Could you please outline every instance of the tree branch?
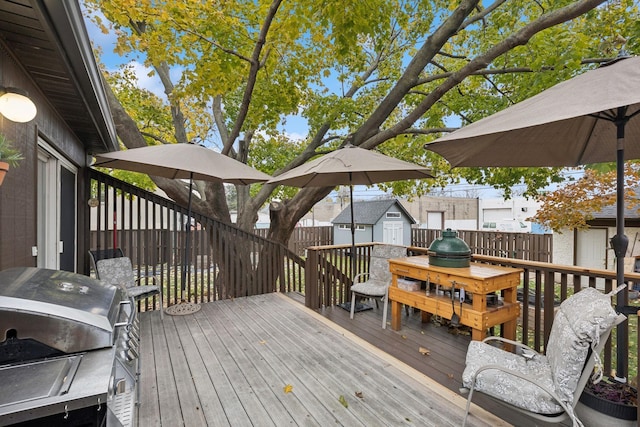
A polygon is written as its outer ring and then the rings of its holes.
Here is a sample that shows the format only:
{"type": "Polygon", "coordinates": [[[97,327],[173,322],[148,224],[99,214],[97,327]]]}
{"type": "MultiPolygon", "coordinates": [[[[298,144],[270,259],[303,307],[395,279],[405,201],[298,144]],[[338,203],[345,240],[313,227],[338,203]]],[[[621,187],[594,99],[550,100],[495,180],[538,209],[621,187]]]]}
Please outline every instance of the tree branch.
{"type": "Polygon", "coordinates": [[[239,135],[247,116],[260,65],[260,55],[265,44],[268,33],[274,18],[280,5],[283,0],[273,0],[261,29],[257,40],[254,47],[253,53],[250,59],[250,67],[242,102],[235,121],[234,126],[230,133],[228,141],[225,142],[221,153],[227,155],[232,148],[232,144],[239,135]]]}
{"type": "Polygon", "coordinates": [[[468,19],[464,21],[460,28],[460,30],[469,26],[476,22],[480,21],[484,21],[486,17],[492,12],[508,0],[496,0],[492,5],[488,7],[483,9],[479,9],[479,12],[468,19]]]}
{"type": "Polygon", "coordinates": [[[373,139],[367,140],[364,148],[374,148],[378,140],[375,136],[378,130],[388,117],[404,98],[409,90],[414,87],[419,76],[426,66],[448,41],[458,30],[463,21],[473,10],[477,4],[478,0],[462,0],[456,9],[428,38],[411,61],[398,81],[367,120],[354,134],[354,145],[359,145],[373,134],[373,139]]]}
{"type": "Polygon", "coordinates": [[[473,59],[457,71],[452,73],[442,84],[429,93],[421,103],[411,112],[389,129],[380,132],[366,141],[366,147],[374,147],[402,132],[413,124],[421,117],[439,100],[449,91],[473,73],[484,68],[496,58],[517,46],[524,45],[536,34],[546,29],[575,18],[589,11],[606,0],[583,0],[544,15],[528,24],[518,31],[492,47],[486,52],[473,59]]]}

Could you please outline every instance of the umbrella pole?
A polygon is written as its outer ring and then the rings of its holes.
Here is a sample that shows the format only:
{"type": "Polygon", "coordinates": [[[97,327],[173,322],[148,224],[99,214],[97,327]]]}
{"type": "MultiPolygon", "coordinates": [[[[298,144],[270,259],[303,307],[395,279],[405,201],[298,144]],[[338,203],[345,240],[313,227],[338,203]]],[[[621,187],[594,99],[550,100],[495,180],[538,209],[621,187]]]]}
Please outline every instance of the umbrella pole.
{"type": "Polygon", "coordinates": [[[192,194],[193,178],[193,174],[191,171],[190,176],[190,180],[188,202],[188,214],[187,219],[186,238],[185,251],[183,260],[183,264],[181,282],[181,297],[183,303],[185,301],[185,297],[187,276],[187,270],[189,262],[190,239],[191,223],[191,214],[192,194]]]}
{"type": "MultiPolygon", "coordinates": [[[[351,278],[354,279],[356,274],[355,245],[355,225],[353,199],[353,186],[354,185],[350,184],[350,203],[351,225],[351,278]]],[[[351,182],[351,171],[350,174],[349,172],[351,182]]]]}
{"type": "MultiPolygon", "coordinates": [[[[624,285],[624,259],[628,246],[628,239],[624,232],[624,135],[626,119],[624,117],[627,108],[622,107],[618,109],[618,120],[616,121],[617,133],[617,160],[616,169],[617,175],[616,198],[616,235],[612,239],[612,244],[616,258],[616,286],[624,285]]],[[[628,363],[628,329],[627,322],[623,322],[617,328],[616,340],[617,350],[617,359],[615,380],[622,382],[626,382],[627,369],[628,363]]],[[[617,293],[616,298],[616,307],[618,311],[622,310],[627,304],[628,291],[624,290],[617,293]]]]}

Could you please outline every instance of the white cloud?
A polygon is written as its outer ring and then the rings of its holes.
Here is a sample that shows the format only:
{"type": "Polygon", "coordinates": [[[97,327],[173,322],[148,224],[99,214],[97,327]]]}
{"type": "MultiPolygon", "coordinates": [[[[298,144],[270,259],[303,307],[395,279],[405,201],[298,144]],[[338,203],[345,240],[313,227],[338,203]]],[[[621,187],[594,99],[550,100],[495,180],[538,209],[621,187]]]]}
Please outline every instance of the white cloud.
{"type": "Polygon", "coordinates": [[[137,80],[137,85],[139,88],[147,90],[164,100],[167,99],[164,92],[164,88],[157,74],[152,73],[152,69],[135,60],[133,60],[128,63],[128,67],[132,68],[137,80]]]}

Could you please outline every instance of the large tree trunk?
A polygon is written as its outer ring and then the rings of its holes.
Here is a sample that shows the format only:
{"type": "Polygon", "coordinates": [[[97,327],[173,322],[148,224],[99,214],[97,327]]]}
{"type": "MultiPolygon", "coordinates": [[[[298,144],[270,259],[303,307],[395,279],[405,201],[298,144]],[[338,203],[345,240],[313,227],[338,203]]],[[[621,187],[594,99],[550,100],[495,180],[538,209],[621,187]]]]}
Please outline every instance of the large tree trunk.
{"type": "Polygon", "coordinates": [[[293,230],[300,219],[308,212],[312,209],[314,205],[326,197],[333,189],[332,187],[311,187],[303,189],[291,200],[286,200],[283,202],[272,202],[270,205],[270,226],[268,236],[270,240],[276,241],[286,245],[293,230]]]}

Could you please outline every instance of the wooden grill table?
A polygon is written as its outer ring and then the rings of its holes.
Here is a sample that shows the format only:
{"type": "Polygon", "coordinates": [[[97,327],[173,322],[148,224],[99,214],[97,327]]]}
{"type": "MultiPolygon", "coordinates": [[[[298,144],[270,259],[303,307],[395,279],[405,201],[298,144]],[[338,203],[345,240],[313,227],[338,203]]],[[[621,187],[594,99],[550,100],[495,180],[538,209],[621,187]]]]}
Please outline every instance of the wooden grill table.
{"type": "Polygon", "coordinates": [[[428,321],[433,314],[451,319],[453,312],[451,296],[436,295],[435,284],[446,290],[453,287],[457,291],[464,287],[466,295],[471,294],[472,303],[463,302],[461,314],[459,298],[454,299],[455,311],[460,317],[460,324],[472,327],[472,340],[481,340],[486,337],[487,329],[503,323],[503,337],[514,340],[517,320],[520,312],[520,306],[517,302],[517,288],[520,283],[520,275],[523,270],[509,267],[494,266],[472,262],[469,267],[458,268],[431,266],[427,255],[389,259],[389,267],[392,274],[392,283],[389,289],[389,299],[391,303],[391,328],[398,331],[401,327],[401,305],[404,304],[422,310],[422,322],[428,321]],[[398,278],[409,278],[433,284],[428,296],[425,289],[407,290],[398,288],[398,278]],[[498,291],[503,291],[503,304],[487,305],[487,295],[498,291]]]}

